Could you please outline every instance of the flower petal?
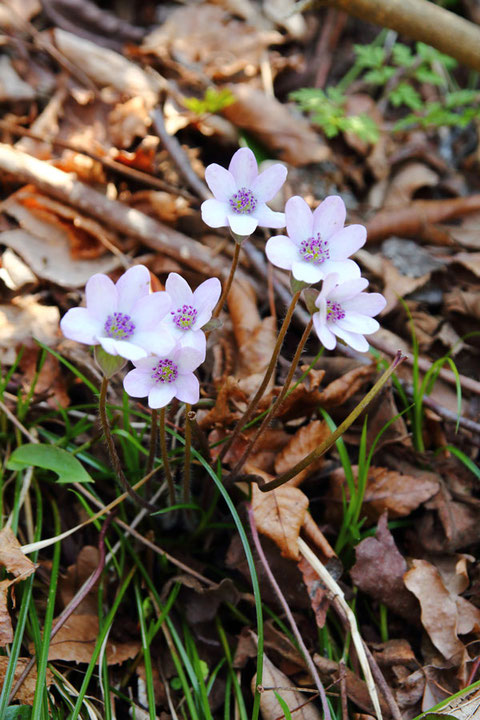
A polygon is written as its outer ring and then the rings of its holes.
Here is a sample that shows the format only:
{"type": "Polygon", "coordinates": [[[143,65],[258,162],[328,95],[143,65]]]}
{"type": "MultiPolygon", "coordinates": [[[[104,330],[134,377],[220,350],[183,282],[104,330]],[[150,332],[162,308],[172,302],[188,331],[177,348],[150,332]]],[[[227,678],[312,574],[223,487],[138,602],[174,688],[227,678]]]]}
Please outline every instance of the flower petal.
{"type": "Polygon", "coordinates": [[[329,240],[331,236],[343,228],[346,216],[346,210],[345,205],[341,197],[337,196],[329,196],[316,208],[313,214],[313,234],[321,233],[322,239],[329,240]]]}
{"type": "Polygon", "coordinates": [[[135,344],[144,349],[148,355],[152,354],[160,356],[167,356],[173,349],[177,341],[173,333],[160,323],[154,330],[147,330],[136,332],[132,338],[135,344]]]}
{"type": "Polygon", "coordinates": [[[258,201],[261,202],[266,202],[272,199],[277,193],[285,182],[287,175],[287,168],[278,163],[271,166],[259,174],[252,184],[250,188],[258,201]]]}
{"type": "MultiPolygon", "coordinates": [[[[386,305],[386,299],[381,293],[364,293],[362,292],[351,301],[352,309],[354,309],[360,313],[373,317],[382,311],[386,305]]],[[[349,309],[350,305],[350,301],[345,303],[345,308],[349,309]]]]}
{"type": "Polygon", "coordinates": [[[321,265],[324,275],[332,273],[338,273],[340,277],[340,281],[342,284],[347,281],[360,278],[361,273],[360,268],[353,260],[347,259],[346,260],[340,261],[327,260],[321,265]]]}
{"type": "Polygon", "coordinates": [[[118,310],[124,313],[130,313],[136,302],[140,299],[148,295],[150,291],[150,274],[147,268],[141,264],[128,269],[118,280],[116,284],[116,288],[118,297],[118,310]]]}
{"type": "Polygon", "coordinates": [[[321,265],[316,265],[301,261],[297,261],[292,264],[291,272],[296,279],[309,284],[315,284],[324,278],[324,273],[321,268],[321,265]]]}
{"type": "Polygon", "coordinates": [[[242,187],[250,188],[258,174],[258,165],[254,153],[248,148],[242,148],[235,152],[231,159],[228,170],[233,176],[239,190],[242,187]]]}
{"type": "Polygon", "coordinates": [[[167,292],[159,291],[138,299],[131,311],[131,315],[135,326],[135,340],[138,331],[152,330],[158,326],[161,321],[166,315],[170,309],[171,303],[171,297],[167,292]]]}
{"type": "Polygon", "coordinates": [[[343,260],[349,257],[365,244],[367,235],[365,226],[360,225],[351,225],[335,233],[329,240],[330,258],[333,260],[343,260]]]}
{"type": "Polygon", "coordinates": [[[99,273],[92,276],[87,282],[85,290],[86,294],[86,302],[87,308],[92,318],[97,318],[104,323],[108,315],[113,314],[117,309],[117,293],[116,288],[113,282],[108,276],[99,273]]]}
{"type": "Polygon", "coordinates": [[[312,236],[313,232],[313,219],[312,212],[304,199],[299,196],[293,196],[287,202],[285,207],[286,225],[288,234],[293,241],[300,245],[302,241],[312,236]]]}
{"type": "Polygon", "coordinates": [[[98,344],[97,335],[103,331],[101,322],[92,316],[86,308],[77,308],[69,309],[60,322],[60,327],[62,332],[65,337],[71,340],[90,345],[98,344]]]}
{"type": "Polygon", "coordinates": [[[197,403],[199,399],[199,382],[196,376],[192,373],[187,373],[179,376],[176,383],[176,397],[181,401],[192,405],[197,403]]]}
{"type": "Polygon", "coordinates": [[[293,263],[299,260],[298,246],[287,236],[279,235],[270,238],[266,243],[265,250],[268,260],[277,267],[288,270],[292,268],[293,263]]]}
{"type": "Polygon", "coordinates": [[[211,198],[202,203],[201,207],[202,221],[210,227],[216,228],[228,225],[227,214],[230,209],[229,205],[213,198],[211,198]]]}
{"type": "Polygon", "coordinates": [[[185,304],[190,305],[194,304],[193,299],[193,294],[189,285],[185,279],[177,273],[173,272],[168,275],[165,285],[165,289],[170,296],[172,301],[171,304],[171,309],[174,311],[185,304]]]}
{"type": "Polygon", "coordinates": [[[252,234],[258,225],[257,219],[252,215],[245,215],[232,213],[227,216],[229,225],[234,233],[240,236],[248,236],[252,234]]]}
{"type": "Polygon", "coordinates": [[[329,350],[333,350],[336,345],[336,339],[333,333],[329,329],[325,323],[321,322],[320,313],[314,313],[312,317],[314,328],[317,335],[320,341],[325,348],[329,350]]]}
{"type": "Polygon", "coordinates": [[[127,373],[123,382],[124,388],[128,395],[132,397],[146,397],[152,388],[153,382],[151,375],[151,371],[147,373],[143,370],[135,368],[127,373]]]}
{"type": "Polygon", "coordinates": [[[315,305],[320,308],[322,301],[326,308],[326,300],[331,298],[332,294],[335,292],[337,287],[341,281],[339,274],[334,272],[326,275],[323,281],[321,290],[315,302],[315,305]]]}
{"type": "Polygon", "coordinates": [[[356,278],[358,279],[353,279],[346,283],[339,284],[336,288],[332,289],[329,299],[344,304],[345,308],[347,307],[346,302],[352,299],[352,309],[357,310],[356,303],[357,298],[368,285],[368,281],[364,278],[356,278]]]}
{"type": "Polygon", "coordinates": [[[286,221],[284,213],[272,211],[268,206],[263,203],[259,204],[254,211],[254,215],[257,219],[259,226],[263,227],[278,228],[284,228],[286,221]]]}
{"type": "Polygon", "coordinates": [[[172,357],[173,361],[177,364],[178,368],[180,374],[188,373],[194,370],[203,362],[202,355],[202,351],[193,347],[180,347],[176,353],[172,357]]]}
{"type": "Polygon", "coordinates": [[[194,329],[201,328],[203,324],[208,321],[220,297],[221,291],[221,284],[219,278],[209,278],[197,287],[193,294],[193,304],[197,311],[197,321],[195,322],[194,329]],[[203,318],[205,313],[209,313],[209,315],[205,321],[203,318]],[[197,323],[201,315],[202,316],[202,320],[201,324],[197,323]]]}
{"type": "Polygon", "coordinates": [[[342,329],[359,334],[371,334],[377,332],[380,326],[378,322],[374,318],[355,312],[350,311],[345,314],[345,317],[336,321],[336,325],[342,329]]]}
{"type": "Polygon", "coordinates": [[[190,331],[186,332],[180,342],[182,348],[190,348],[199,354],[200,362],[195,366],[197,367],[205,361],[206,353],[206,338],[205,334],[201,329],[196,331],[190,331]]]}
{"type": "Polygon", "coordinates": [[[177,388],[175,382],[173,383],[159,383],[153,386],[150,391],[148,397],[148,404],[151,409],[158,409],[164,407],[175,397],[177,388]]]}
{"type": "Polygon", "coordinates": [[[369,344],[367,340],[363,336],[363,335],[347,331],[339,328],[337,324],[332,324],[332,329],[335,334],[343,340],[348,345],[354,349],[360,352],[367,352],[369,348],[369,344]]]}
{"type": "Polygon", "coordinates": [[[222,202],[227,202],[232,195],[236,193],[238,188],[232,173],[223,167],[215,163],[208,165],[205,171],[205,181],[216,199],[222,202]]]}
{"type": "Polygon", "coordinates": [[[118,340],[111,338],[99,337],[99,341],[105,351],[112,355],[117,355],[132,361],[140,359],[148,355],[149,353],[139,345],[136,345],[135,343],[123,340],[118,340]]]}

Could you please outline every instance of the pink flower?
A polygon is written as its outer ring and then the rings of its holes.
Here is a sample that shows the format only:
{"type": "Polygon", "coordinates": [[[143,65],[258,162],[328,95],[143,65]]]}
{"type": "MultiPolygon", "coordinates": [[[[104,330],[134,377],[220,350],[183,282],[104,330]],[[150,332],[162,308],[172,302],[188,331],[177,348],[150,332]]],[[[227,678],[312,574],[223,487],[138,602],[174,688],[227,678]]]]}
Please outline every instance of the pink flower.
{"type": "Polygon", "coordinates": [[[327,276],[315,303],[320,310],[312,315],[314,327],[320,341],[329,351],[336,347],[336,336],[357,351],[366,352],[370,346],[364,336],[376,332],[380,326],[373,316],[378,314],[386,306],[386,299],[379,293],[363,293],[369,282],[363,278],[353,279],[343,283],[339,275],[335,273],[327,276]]]}
{"type": "Polygon", "coordinates": [[[95,274],[86,283],[86,309],[81,307],[70,309],[61,320],[60,327],[66,338],[90,345],[101,345],[105,352],[111,355],[117,355],[133,361],[145,357],[151,353],[162,353],[169,352],[175,343],[172,337],[158,332],[161,321],[170,309],[171,301],[169,295],[165,292],[150,293],[150,275],[146,266],[138,265],[126,271],[118,280],[116,284],[105,274],[95,274]]]}
{"type": "Polygon", "coordinates": [[[128,395],[135,397],[148,397],[149,408],[156,409],[164,407],[175,397],[184,403],[195,404],[199,398],[199,382],[193,372],[202,362],[202,354],[194,348],[177,346],[170,353],[159,356],[152,356],[134,361],[135,369],[128,372],[124,379],[124,387],[128,395]]]}
{"type": "Polygon", "coordinates": [[[201,209],[203,221],[211,227],[230,226],[232,232],[239,236],[250,236],[258,225],[262,227],[280,228],[285,226],[285,214],[271,210],[265,203],[274,197],[285,181],[287,173],[286,168],[280,164],[273,165],[258,175],[258,166],[253,152],[247,148],[240,148],[232,157],[228,170],[215,163],[206,168],[205,179],[214,197],[202,203],[201,209]]]}
{"type": "Polygon", "coordinates": [[[348,258],[365,244],[366,238],[366,229],[360,225],[344,226],[346,210],[343,200],[337,196],[328,197],[312,212],[303,198],[295,196],[288,200],[285,207],[287,234],[271,237],[266,244],[266,253],[270,262],[276,266],[291,271],[295,279],[310,284],[315,284],[334,271],[343,279],[360,277],[360,270],[357,264],[348,258]]]}
{"type": "Polygon", "coordinates": [[[218,278],[209,278],[198,286],[193,293],[185,278],[174,272],[167,277],[165,288],[172,302],[170,311],[163,320],[162,327],[166,328],[176,343],[180,341],[182,345],[196,348],[203,353],[203,361],[205,357],[206,344],[205,335],[201,328],[210,320],[213,311],[219,299],[221,291],[221,284],[218,278]]]}

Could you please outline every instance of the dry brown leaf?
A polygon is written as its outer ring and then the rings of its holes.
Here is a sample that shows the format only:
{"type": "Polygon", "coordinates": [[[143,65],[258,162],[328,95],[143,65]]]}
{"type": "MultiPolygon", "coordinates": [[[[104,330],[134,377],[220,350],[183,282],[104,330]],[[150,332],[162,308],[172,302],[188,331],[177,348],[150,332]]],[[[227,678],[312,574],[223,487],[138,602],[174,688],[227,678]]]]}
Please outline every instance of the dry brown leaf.
{"type": "MultiPolygon", "coordinates": [[[[332,434],[325,421],[314,420],[307,425],[300,428],[293,436],[288,443],[278,455],[275,461],[275,470],[276,474],[281,474],[289,470],[298,462],[306,457],[310,452],[316,448],[332,434]]],[[[313,474],[319,470],[324,463],[324,457],[320,457],[319,459],[300,472],[290,480],[287,484],[295,487],[301,484],[305,478],[313,474]]]]}
{"type": "Polygon", "coordinates": [[[321,406],[327,408],[336,407],[343,404],[360,390],[364,385],[376,372],[376,368],[374,364],[369,365],[364,365],[354,368],[328,384],[324,390],[319,394],[321,406]]]}
{"type": "MultiPolygon", "coordinates": [[[[98,616],[89,614],[73,614],[68,619],[50,643],[48,660],[60,660],[79,663],[89,663],[98,638],[99,630],[98,616]]],[[[106,648],[107,663],[110,665],[119,664],[135,657],[141,646],[140,641],[120,642],[109,639],[106,648]]]]}
{"type": "MultiPolygon", "coordinates": [[[[362,514],[374,522],[387,510],[390,518],[408,516],[412,511],[431,498],[438,492],[439,484],[434,474],[419,471],[418,475],[410,475],[380,467],[373,467],[369,469],[362,510],[362,514]]],[[[344,492],[348,495],[348,490],[343,469],[339,468],[331,474],[331,490],[333,497],[341,503],[341,499],[344,492]]],[[[355,479],[358,475],[358,467],[353,465],[352,469],[355,479]]]]}
{"type": "Polygon", "coordinates": [[[266,31],[258,30],[251,25],[232,18],[230,14],[220,7],[209,4],[203,4],[191,6],[187,4],[171,12],[165,23],[145,37],[141,50],[146,53],[153,53],[170,62],[172,57],[182,66],[201,65],[205,73],[213,79],[224,80],[242,71],[249,76],[257,74],[265,50],[270,44],[283,42],[281,34],[275,31],[266,31]]]}
{"type": "Polygon", "coordinates": [[[10,528],[6,527],[0,530],[0,565],[4,566],[7,572],[11,573],[17,578],[21,576],[23,580],[36,570],[34,563],[22,552],[20,544],[10,528]]]}
{"type": "Polygon", "coordinates": [[[0,305],[0,355],[2,363],[10,365],[15,361],[18,346],[22,344],[29,346],[33,344],[32,338],[36,338],[45,344],[52,345],[56,343],[59,337],[59,325],[60,315],[58,307],[42,305],[38,302],[35,295],[17,296],[7,305],[0,305]]]}
{"type": "Polygon", "coordinates": [[[287,106],[283,104],[274,97],[267,95],[262,91],[245,84],[229,86],[236,98],[236,102],[223,110],[223,115],[238,127],[251,133],[266,147],[282,160],[294,166],[300,166],[327,160],[330,156],[330,151],[320,138],[311,128],[307,120],[299,115],[294,115],[287,106]]]}
{"type": "MultiPolygon", "coordinates": [[[[260,707],[262,716],[264,720],[278,720],[278,718],[283,717],[283,710],[273,691],[275,689],[285,702],[289,709],[293,720],[320,720],[322,716],[320,712],[313,703],[308,703],[308,696],[297,691],[288,677],[283,673],[270,661],[268,657],[264,654],[263,661],[263,669],[262,686],[269,689],[265,689],[260,696],[260,707]]],[[[256,674],[252,679],[252,693],[256,691],[256,674]]]]}
{"type": "Polygon", "coordinates": [[[302,574],[312,609],[314,613],[317,625],[320,629],[324,627],[328,610],[330,606],[329,593],[319,578],[317,573],[306,559],[302,556],[298,563],[298,567],[302,574]]]}
{"type": "Polygon", "coordinates": [[[307,497],[299,488],[284,486],[263,494],[256,485],[252,485],[252,506],[255,522],[259,532],[265,534],[277,544],[283,556],[291,559],[298,560],[300,555],[297,544],[298,537],[307,511],[309,502],[307,497]]]}
{"type": "Polygon", "coordinates": [[[433,645],[441,652],[444,657],[456,666],[460,665],[465,658],[466,650],[463,644],[458,637],[458,613],[456,601],[446,588],[439,572],[432,564],[425,560],[417,559],[412,561],[412,567],[404,576],[405,585],[417,598],[421,606],[421,621],[433,645]]]}
{"type": "Polygon", "coordinates": [[[117,148],[128,148],[136,138],[144,138],[147,132],[147,128],[151,125],[151,121],[148,110],[142,97],[136,96],[123,103],[118,103],[109,115],[109,130],[112,141],[117,148]]]}
{"type": "Polygon", "coordinates": [[[414,195],[416,191],[423,187],[431,187],[438,184],[439,177],[437,173],[423,163],[415,161],[410,161],[403,166],[394,176],[389,185],[384,199],[383,208],[390,208],[401,207],[407,205],[414,195]]]}
{"type": "MultiPolygon", "coordinates": [[[[325,684],[331,684],[338,688],[340,673],[344,673],[346,687],[347,697],[359,707],[365,710],[373,710],[368,688],[365,682],[358,677],[354,672],[345,666],[341,669],[340,664],[330,659],[315,654],[313,659],[322,679],[325,684]]],[[[379,698],[383,716],[386,718],[390,718],[390,712],[382,696],[379,698]]],[[[352,718],[366,717],[370,718],[370,715],[366,716],[355,713],[352,718]]]]}
{"type": "MultiPolygon", "coordinates": [[[[32,705],[37,683],[37,672],[35,667],[33,667],[21,685],[15,696],[15,700],[21,704],[32,705]]],[[[29,663],[30,658],[19,658],[15,670],[13,684],[14,686],[29,663]]],[[[0,686],[3,686],[3,683],[9,662],[9,658],[5,656],[0,656],[0,686]]],[[[54,679],[53,673],[47,668],[45,681],[47,688],[53,683],[54,679]]]]}
{"type": "Polygon", "coordinates": [[[464,291],[459,288],[455,288],[444,295],[445,308],[448,313],[452,313],[453,312],[472,317],[476,320],[480,320],[480,297],[478,291],[464,291]]]}
{"type": "Polygon", "coordinates": [[[8,608],[8,589],[16,580],[4,580],[0,582],[0,647],[3,647],[13,641],[13,628],[8,608]]]}
{"type": "Polygon", "coordinates": [[[20,363],[22,385],[25,391],[28,392],[35,377],[36,379],[34,394],[35,398],[41,395],[46,396],[46,401],[52,408],[67,407],[70,403],[70,398],[67,389],[67,384],[65,379],[60,370],[60,363],[58,359],[50,353],[46,353],[44,359],[42,366],[39,372],[37,370],[37,363],[40,352],[40,348],[36,347],[29,352],[23,354],[20,363]]]}
{"type": "Polygon", "coordinates": [[[404,574],[407,570],[407,563],[398,550],[387,524],[387,513],[383,513],[379,520],[375,537],[368,537],[361,541],[355,548],[356,562],[350,572],[353,581],[361,590],[382,603],[399,615],[411,621],[418,616],[419,609],[418,604],[412,594],[405,589],[403,578],[404,574]]]}
{"type": "Polygon", "coordinates": [[[0,56],[0,102],[31,101],[35,98],[35,90],[19,76],[13,66],[10,58],[6,55],[0,56]]]}
{"type": "MultiPolygon", "coordinates": [[[[68,567],[66,574],[59,582],[58,590],[60,599],[63,607],[66,607],[83,584],[97,568],[99,560],[99,551],[97,547],[93,546],[85,545],[81,549],[77,557],[76,562],[68,567]]],[[[98,582],[82,601],[75,611],[76,614],[90,615],[97,615],[98,611],[98,602],[96,590],[98,582]]]]}
{"type": "Polygon", "coordinates": [[[152,214],[162,221],[173,224],[180,218],[192,214],[192,211],[187,200],[183,197],[162,191],[148,190],[144,190],[133,194],[129,199],[129,205],[147,214],[152,214]]]}

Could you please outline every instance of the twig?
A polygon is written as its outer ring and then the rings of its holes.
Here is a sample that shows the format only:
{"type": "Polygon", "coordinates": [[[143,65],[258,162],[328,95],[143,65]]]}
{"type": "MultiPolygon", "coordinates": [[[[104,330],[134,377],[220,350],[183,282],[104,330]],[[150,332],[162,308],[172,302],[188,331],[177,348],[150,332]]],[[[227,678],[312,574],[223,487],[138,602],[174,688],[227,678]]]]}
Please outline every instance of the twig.
{"type": "Polygon", "coordinates": [[[250,505],[248,509],[248,515],[252,536],[256,549],[265,571],[289,622],[302,653],[313,680],[319,692],[324,713],[325,720],[331,720],[331,717],[325,690],[309,652],[304,642],[289,606],[272,572],[265,555],[260,541],[254,518],[252,506],[250,505]]]}
{"type": "MultiPolygon", "coordinates": [[[[426,43],[451,56],[473,69],[480,71],[480,29],[473,23],[445,9],[425,0],[321,0],[317,4],[341,9],[358,18],[396,31],[401,34],[426,43]]],[[[296,5],[301,7],[310,3],[307,1],[296,5]]]]}
{"type": "Polygon", "coordinates": [[[206,185],[201,181],[193,170],[186,154],[176,137],[169,134],[165,127],[162,110],[157,108],[152,111],[151,115],[153,127],[162,141],[175,164],[180,174],[189,186],[198,196],[204,200],[208,199],[211,195],[206,185]]]}
{"type": "Polygon", "coordinates": [[[347,618],[353,641],[373,706],[375,710],[378,720],[382,720],[382,714],[378,695],[364,648],[363,641],[359,633],[355,616],[345,600],[342,590],[327,570],[305,542],[300,538],[298,538],[298,547],[300,552],[317,573],[322,581],[338,601],[347,618]]]}
{"type": "Polygon", "coordinates": [[[394,696],[383,675],[376,661],[367,644],[363,641],[364,649],[372,671],[373,676],[383,695],[394,720],[402,720],[402,715],[394,696]]]}
{"type": "Polygon", "coordinates": [[[328,76],[333,60],[332,53],[337,44],[348,19],[347,13],[341,12],[334,8],[329,8],[327,12],[325,20],[322,26],[320,37],[315,50],[315,60],[316,72],[314,86],[317,88],[323,88],[327,80],[328,76]]]}

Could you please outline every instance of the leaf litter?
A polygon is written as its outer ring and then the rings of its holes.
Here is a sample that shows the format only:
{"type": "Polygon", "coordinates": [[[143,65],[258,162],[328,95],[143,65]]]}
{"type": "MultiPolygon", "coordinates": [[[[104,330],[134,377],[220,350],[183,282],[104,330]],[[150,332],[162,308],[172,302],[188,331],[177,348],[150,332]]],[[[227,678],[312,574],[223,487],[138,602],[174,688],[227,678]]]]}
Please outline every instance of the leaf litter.
{"type": "MultiPolygon", "coordinates": [[[[288,3],[208,2],[169,7],[150,2],[130,11],[118,37],[104,30],[119,19],[117,3],[89,27],[90,2],[74,2],[78,28],[35,2],[10,2],[0,9],[0,26],[12,41],[1,58],[2,144],[44,164],[38,177],[2,160],[0,347],[2,368],[12,368],[0,399],[19,422],[5,444],[6,457],[15,449],[14,433],[38,431],[55,443],[69,425],[68,451],[84,444],[90,473],[99,475],[98,491],[105,504],[114,497],[110,480],[105,481],[106,454],[101,446],[90,454],[90,441],[97,433],[90,397],[79,376],[72,376],[53,353],[41,358],[36,340],[62,353],[90,379],[99,377],[90,357],[60,341],[58,319],[81,299],[80,289],[93,273],[117,274],[135,262],[148,265],[155,289],[162,289],[168,272],[190,272],[193,285],[228,270],[231,249],[222,231],[207,234],[201,223],[198,198],[186,181],[182,159],[202,182],[205,165],[231,155],[241,140],[254,146],[257,153],[296,168],[294,193],[305,194],[313,208],[330,191],[347,199],[349,218],[368,225],[368,244],[355,256],[374,289],[388,298],[373,347],[412,351],[411,316],[425,369],[448,352],[460,374],[463,425],[456,429],[456,387],[443,378],[428,390],[429,407],[422,422],[423,451],[414,445],[412,413],[404,408],[417,390],[411,368],[403,364],[398,375],[404,395],[392,384],[368,410],[367,448],[378,442],[366,478],[358,540],[338,557],[333,548],[359,477],[362,424],[358,422],[344,435],[347,457],[338,445],[279,489],[266,493],[240,475],[228,489],[241,513],[248,497],[273,571],[285,593],[324,682],[331,684],[332,698],[357,712],[373,713],[369,693],[355,659],[343,668],[332,598],[298,550],[298,537],[306,537],[356,606],[359,625],[403,717],[408,720],[477,679],[480,624],[479,568],[478,425],[479,214],[478,141],[472,126],[440,134],[419,128],[391,134],[386,108],[361,80],[348,96],[349,115],[365,112],[382,126],[376,145],[346,132],[330,141],[288,98],[290,90],[315,84],[317,37],[330,33],[326,7],[288,18],[288,3]],[[44,171],[52,166],[100,193],[88,199],[45,183],[44,171]],[[166,126],[184,153],[176,157],[157,135],[150,111],[161,106],[166,126]],[[187,106],[192,97],[208,110],[198,115],[187,106]],[[210,110],[207,103],[228,95],[230,102],[210,110]],[[26,414],[18,401],[30,398],[26,414]]],[[[282,279],[244,253],[202,377],[202,402],[196,411],[196,445],[215,457],[256,391],[271,356],[284,306],[282,279]]],[[[186,637],[193,638],[209,671],[223,658],[213,626],[219,619],[238,654],[254,621],[248,570],[242,548],[206,477],[195,468],[193,489],[205,512],[212,502],[214,524],[191,542],[183,528],[177,541],[168,534],[168,522],[142,520],[141,535],[178,555],[215,587],[183,588],[171,614],[186,637]]],[[[309,372],[318,349],[312,337],[291,390],[245,465],[244,473],[270,480],[294,466],[330,434],[320,408],[339,424],[378,376],[378,355],[343,358],[326,353],[309,372]]],[[[307,680],[302,660],[281,625],[273,620],[264,633],[272,662],[266,658],[260,707],[264,720],[282,717],[280,695],[294,717],[320,718],[319,700],[297,690],[307,680]]],[[[53,639],[48,656],[54,669],[88,664],[100,630],[97,583],[53,639]]],[[[34,568],[8,528],[0,533],[0,560],[8,576],[0,582],[0,639],[5,646],[12,642],[22,585],[34,568]]],[[[88,530],[64,542],[56,611],[64,609],[99,562],[95,535],[88,530]]],[[[106,661],[116,680],[122,675],[134,696],[135,667],[144,678],[139,630],[123,606],[106,645],[106,661]]],[[[159,635],[152,646],[158,711],[167,715],[179,699],[168,643],[159,635]]],[[[363,22],[356,20],[327,39],[332,66],[328,84],[336,85],[354,43],[365,42],[363,22]]],[[[299,312],[259,410],[266,411],[278,395],[305,324],[299,312]]],[[[68,527],[86,518],[77,496],[56,484],[68,527]]],[[[142,557],[168,596],[177,576],[148,551],[142,557]]],[[[125,437],[131,429],[120,413],[120,386],[111,385],[110,396],[126,459],[134,457],[125,437]]],[[[242,695],[250,708],[255,646],[238,665],[242,695]]],[[[39,619],[43,619],[49,551],[42,558],[33,596],[39,619]]],[[[236,465],[256,428],[245,428],[224,458],[227,469],[236,465]]],[[[26,705],[34,702],[35,672],[31,670],[15,698],[26,705]]],[[[273,614],[280,611],[259,569],[263,597],[273,614]]],[[[114,576],[105,571],[105,604],[111,603],[116,591],[114,576]]],[[[15,505],[11,482],[6,482],[3,503],[9,513],[15,505]]],[[[19,524],[22,542],[31,528],[28,504],[19,524]]],[[[225,676],[213,688],[223,712],[225,676]]],[[[36,469],[42,490],[52,491],[51,478],[36,469]]],[[[265,238],[259,231],[252,240],[256,250],[263,250],[265,238]]],[[[15,673],[16,681],[30,658],[20,657],[15,673]]],[[[0,677],[5,678],[7,658],[0,658],[0,677]]],[[[141,428],[132,445],[146,444],[141,428]]],[[[48,516],[42,537],[53,535],[48,516]]],[[[424,82],[422,93],[441,92],[424,82]]],[[[475,10],[465,3],[464,14],[475,18],[475,10]]],[[[22,647],[33,653],[30,635],[22,647]]],[[[382,699],[385,717],[392,711],[382,699]]]]}

